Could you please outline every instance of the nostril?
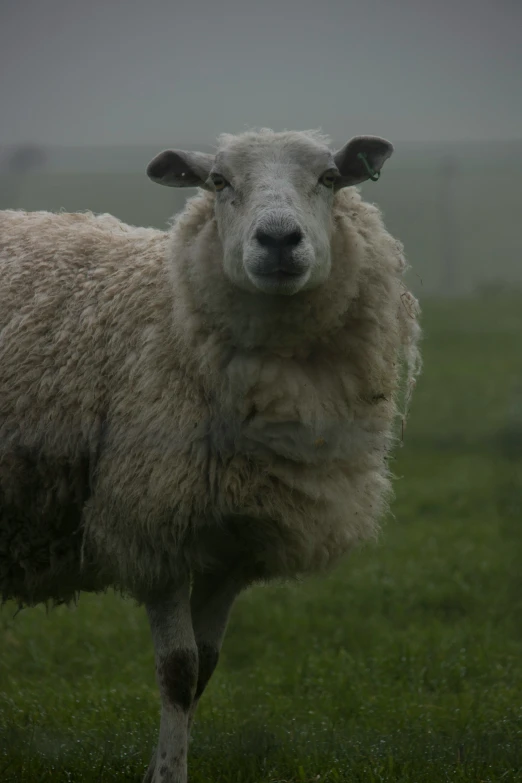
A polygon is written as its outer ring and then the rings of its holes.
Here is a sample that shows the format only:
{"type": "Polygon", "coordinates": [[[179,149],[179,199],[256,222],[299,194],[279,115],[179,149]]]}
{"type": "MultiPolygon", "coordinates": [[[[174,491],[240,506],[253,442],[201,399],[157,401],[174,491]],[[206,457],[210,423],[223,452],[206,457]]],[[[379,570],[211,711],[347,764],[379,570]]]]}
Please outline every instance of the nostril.
{"type": "Polygon", "coordinates": [[[271,234],[258,228],[255,235],[256,239],[263,247],[279,249],[297,246],[302,240],[303,236],[301,230],[297,229],[286,234],[271,234]]]}
{"type": "Polygon", "coordinates": [[[302,238],[302,233],[300,230],[296,230],[286,235],[283,239],[285,246],[296,246],[301,242],[302,238]]]}
{"type": "Polygon", "coordinates": [[[256,232],[255,236],[257,240],[263,247],[272,248],[279,248],[281,245],[281,237],[278,235],[275,236],[265,231],[258,229],[256,232]]]}

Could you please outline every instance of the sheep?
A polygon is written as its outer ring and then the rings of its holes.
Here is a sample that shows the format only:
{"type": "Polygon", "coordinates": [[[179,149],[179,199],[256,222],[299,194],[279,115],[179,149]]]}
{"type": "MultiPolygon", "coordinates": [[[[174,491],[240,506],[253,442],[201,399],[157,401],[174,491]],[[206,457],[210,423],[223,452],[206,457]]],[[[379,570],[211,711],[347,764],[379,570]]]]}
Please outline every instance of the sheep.
{"type": "Polygon", "coordinates": [[[145,606],[151,629],[162,709],[158,743],[144,780],[151,783],[187,781],[187,742],[196,706],[217,664],[231,608],[237,596],[250,585],[326,571],[358,543],[375,536],[391,495],[388,454],[398,438],[401,393],[408,397],[420,368],[418,304],[401,279],[406,266],[402,245],[386,231],[378,208],[362,200],[356,185],[378,174],[394,147],[381,137],[358,136],[334,153],[328,138],[317,132],[275,132],[265,129],[220,137],[215,155],[167,149],[148,164],[147,177],[163,186],[199,188],[166,231],[128,226],[110,215],[2,211],[0,223],[0,594],[23,605],[70,602],[82,591],[121,590],[145,606]]]}

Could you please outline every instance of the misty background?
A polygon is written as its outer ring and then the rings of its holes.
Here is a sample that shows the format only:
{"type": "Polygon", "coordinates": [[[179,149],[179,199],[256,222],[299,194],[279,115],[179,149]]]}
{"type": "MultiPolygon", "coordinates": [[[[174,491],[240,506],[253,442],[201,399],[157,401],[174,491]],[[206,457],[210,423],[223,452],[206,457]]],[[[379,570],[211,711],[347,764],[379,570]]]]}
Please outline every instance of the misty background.
{"type": "MultiPolygon", "coordinates": [[[[146,165],[163,148],[212,150],[219,134],[264,125],[276,130],[321,128],[338,148],[357,133],[383,135],[396,146],[378,181],[363,184],[363,194],[382,208],[387,226],[403,242],[409,263],[408,283],[421,301],[424,368],[413,397],[406,428],[397,420],[397,447],[388,461],[396,495],[379,543],[359,548],[328,577],[252,589],[238,599],[216,673],[197,711],[190,761],[190,780],[232,783],[380,781],[384,783],[522,781],[522,523],[522,0],[100,0],[0,0],[0,208],[109,212],[133,224],[163,227],[194,191],[159,187],[146,178],[146,165]]],[[[0,783],[39,781],[94,783],[141,780],[157,742],[158,689],[146,612],[112,592],[82,596],[75,607],[24,609],[9,601],[0,613],[0,783]]],[[[19,535],[0,541],[0,578],[12,573],[5,554],[14,551],[17,574],[27,567],[18,551],[19,535]]],[[[20,361],[20,383],[48,384],[55,350],[40,357],[45,374],[40,380],[20,361]]],[[[110,426],[110,376],[92,384],[105,395],[91,404],[110,426]]],[[[27,519],[27,552],[44,552],[42,534],[31,540],[27,519]]],[[[39,453],[22,444],[17,459],[38,463],[39,453]]],[[[13,494],[3,471],[0,504],[13,494]]],[[[50,546],[51,564],[59,558],[63,539],[50,546]]],[[[318,394],[327,387],[314,372],[318,394]]],[[[30,474],[21,491],[34,491],[30,474]]],[[[65,478],[69,473],[66,459],[59,461],[65,478]]],[[[60,375],[54,384],[59,406],[60,375]]]]}
{"type": "Polygon", "coordinates": [[[522,4],[517,0],[457,0],[453,2],[319,0],[265,0],[261,2],[194,0],[190,2],[91,0],[1,0],[0,11],[0,208],[108,211],[131,223],[163,227],[192,191],[161,188],[147,180],[144,169],[151,158],[164,147],[211,150],[219,132],[238,132],[252,126],[268,126],[276,130],[322,128],[338,147],[354,134],[365,133],[387,136],[397,148],[378,182],[363,185],[364,196],[382,206],[389,229],[404,242],[410,264],[409,283],[419,296],[471,294],[500,287],[522,286],[521,244],[518,223],[522,207],[522,45],[522,4]]]}

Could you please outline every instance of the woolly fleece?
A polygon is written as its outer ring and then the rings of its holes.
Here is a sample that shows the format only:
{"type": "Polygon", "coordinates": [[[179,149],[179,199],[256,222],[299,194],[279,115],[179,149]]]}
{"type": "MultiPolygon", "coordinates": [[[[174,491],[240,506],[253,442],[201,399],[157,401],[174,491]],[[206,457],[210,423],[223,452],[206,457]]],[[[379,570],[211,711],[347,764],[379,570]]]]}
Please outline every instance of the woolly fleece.
{"type": "Polygon", "coordinates": [[[184,564],[198,570],[244,558],[254,579],[290,578],[327,568],[360,541],[374,536],[390,495],[387,455],[394,438],[402,359],[407,360],[407,394],[419,369],[417,303],[401,282],[405,264],[402,247],[384,228],[378,208],[362,201],[357,189],[347,188],[336,193],[332,221],[332,272],[324,286],[292,297],[257,295],[236,289],[223,273],[211,192],[203,192],[191,199],[168,232],[127,226],[110,215],[0,212],[0,596],[24,603],[71,600],[80,590],[123,589],[141,600],[174,577],[184,564]]]}

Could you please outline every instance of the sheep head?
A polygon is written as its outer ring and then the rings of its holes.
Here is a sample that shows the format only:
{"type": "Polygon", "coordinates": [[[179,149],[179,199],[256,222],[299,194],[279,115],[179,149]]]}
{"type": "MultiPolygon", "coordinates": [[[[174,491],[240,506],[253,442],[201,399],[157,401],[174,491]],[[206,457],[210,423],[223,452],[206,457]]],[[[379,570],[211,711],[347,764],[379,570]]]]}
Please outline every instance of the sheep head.
{"type": "Polygon", "coordinates": [[[225,272],[232,282],[245,290],[275,295],[292,295],[320,286],[329,276],[331,264],[332,209],[336,191],[347,186],[357,185],[379,171],[394,150],[391,143],[379,137],[359,136],[352,139],[336,153],[330,149],[326,138],[315,132],[275,132],[262,130],[237,136],[222,135],[215,155],[177,150],[166,150],[153,159],[147,169],[148,176],[156,183],[173,187],[200,187],[215,193],[215,214],[223,252],[225,272]]]}

